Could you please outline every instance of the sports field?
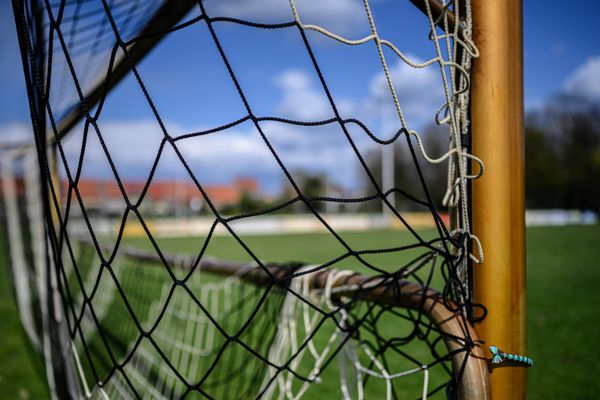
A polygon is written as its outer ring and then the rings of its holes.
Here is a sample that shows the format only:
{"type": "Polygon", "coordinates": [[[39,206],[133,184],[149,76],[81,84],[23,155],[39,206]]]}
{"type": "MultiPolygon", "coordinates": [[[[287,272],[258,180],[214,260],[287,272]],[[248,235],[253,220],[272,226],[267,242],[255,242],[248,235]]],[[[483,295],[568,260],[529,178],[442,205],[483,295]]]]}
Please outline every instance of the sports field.
{"type": "MultiPolygon", "coordinates": [[[[600,391],[600,384],[596,377],[600,369],[595,338],[600,327],[600,293],[597,288],[600,283],[600,225],[594,226],[574,227],[530,228],[527,232],[528,264],[528,281],[529,341],[530,354],[537,364],[530,371],[529,390],[531,399],[593,399],[600,391]]],[[[0,399],[36,398],[47,398],[43,376],[40,372],[40,362],[33,356],[33,352],[27,345],[19,324],[8,279],[2,279],[0,285],[0,334],[2,338],[0,349],[0,399]]],[[[264,259],[275,261],[290,260],[290,254],[306,254],[303,261],[310,262],[332,255],[325,236],[316,234],[269,237],[248,237],[244,240],[264,259]]],[[[383,245],[393,237],[397,240],[398,232],[346,233],[345,238],[367,248],[371,244],[383,245]]],[[[213,238],[210,254],[229,259],[239,259],[243,256],[242,249],[231,249],[226,238],[213,238]]],[[[190,241],[168,239],[160,242],[161,248],[175,252],[189,249],[190,241]]],[[[130,240],[130,244],[143,246],[140,241],[130,240]]]]}

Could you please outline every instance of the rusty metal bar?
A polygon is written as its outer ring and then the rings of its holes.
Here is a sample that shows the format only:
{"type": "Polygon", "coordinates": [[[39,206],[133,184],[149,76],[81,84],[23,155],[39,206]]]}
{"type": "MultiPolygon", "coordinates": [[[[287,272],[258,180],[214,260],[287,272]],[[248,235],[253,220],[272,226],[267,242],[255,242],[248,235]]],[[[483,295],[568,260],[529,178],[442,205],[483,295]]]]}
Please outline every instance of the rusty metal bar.
{"type": "MultiPolygon", "coordinates": [[[[193,0],[171,0],[164,3],[147,22],[136,36],[145,38],[129,45],[127,50],[130,60],[121,54],[115,61],[110,79],[107,83],[104,76],[99,77],[98,82],[90,92],[64,117],[57,124],[57,134],[58,140],[63,137],[86,115],[86,110],[90,110],[115,86],[132,70],[131,63],[138,63],[159,43],[163,36],[155,33],[166,31],[176,25],[192,8],[197,2],[193,0]]],[[[52,140],[57,140],[53,135],[52,140]]]]}
{"type": "MultiPolygon", "coordinates": [[[[475,331],[462,315],[450,309],[455,306],[438,292],[414,282],[378,278],[356,274],[333,283],[334,288],[348,288],[334,292],[334,296],[356,297],[361,300],[396,306],[421,312],[432,321],[441,333],[449,353],[456,352],[452,358],[453,371],[457,376],[464,366],[462,377],[459,383],[460,399],[465,400],[482,400],[490,399],[490,390],[488,376],[488,361],[475,331]],[[473,346],[468,354],[463,350],[466,345],[466,338],[471,338],[473,346]]],[[[242,280],[259,286],[272,284],[277,281],[282,284],[288,279],[290,270],[281,265],[268,265],[264,268],[238,262],[206,258],[201,260],[198,266],[201,271],[223,276],[237,275],[242,280]]],[[[162,264],[160,257],[154,252],[123,246],[119,251],[122,256],[144,262],[155,264],[162,264]]],[[[311,287],[317,289],[325,289],[330,270],[322,270],[311,275],[311,287]]],[[[181,257],[163,253],[164,260],[171,266],[181,265],[181,257]]]]}
{"type": "MultiPolygon", "coordinates": [[[[425,1],[428,1],[430,9],[432,14],[433,20],[440,29],[445,30],[444,20],[441,16],[445,13],[447,17],[450,32],[455,32],[456,19],[454,14],[450,9],[445,9],[442,3],[438,0],[409,0],[414,6],[426,15],[427,15],[427,9],[425,1]]],[[[461,29],[459,20],[459,22],[459,32],[461,29]]]]}

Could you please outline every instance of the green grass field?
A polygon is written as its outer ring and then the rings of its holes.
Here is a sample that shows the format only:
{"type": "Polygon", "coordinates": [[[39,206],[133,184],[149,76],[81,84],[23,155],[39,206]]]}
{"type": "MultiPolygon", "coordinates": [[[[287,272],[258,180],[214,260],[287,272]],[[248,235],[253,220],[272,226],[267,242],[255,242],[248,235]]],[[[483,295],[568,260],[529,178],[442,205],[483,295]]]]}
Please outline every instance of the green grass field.
{"type": "Polygon", "coordinates": [[[0,247],[2,256],[0,258],[1,269],[0,276],[0,399],[48,399],[48,392],[41,360],[26,337],[19,320],[6,263],[6,252],[4,238],[0,236],[0,247]]]}
{"type": "MultiPolygon", "coordinates": [[[[530,370],[529,399],[594,399],[600,391],[600,384],[596,376],[600,369],[596,340],[600,322],[600,225],[580,227],[532,228],[527,230],[528,273],[529,349],[537,365],[530,370]]],[[[47,394],[39,361],[33,355],[22,332],[7,279],[0,281],[0,333],[3,341],[0,350],[0,399],[46,398],[47,394]]],[[[339,247],[333,246],[325,235],[290,235],[275,237],[248,237],[244,239],[262,259],[276,261],[295,259],[294,255],[302,253],[306,262],[316,261],[339,254],[339,247]]],[[[384,232],[345,233],[344,238],[361,248],[392,246],[400,235],[384,232]]],[[[242,249],[230,247],[228,239],[218,237],[213,239],[209,254],[230,259],[244,259],[242,249]]],[[[189,251],[190,241],[165,239],[160,242],[160,247],[173,252],[189,251]]],[[[130,240],[130,244],[143,247],[147,245],[142,241],[130,240]]],[[[339,265],[338,269],[352,265],[339,265]]],[[[380,258],[380,264],[387,261],[380,258]]],[[[391,257],[387,262],[395,262],[391,257]]]]}

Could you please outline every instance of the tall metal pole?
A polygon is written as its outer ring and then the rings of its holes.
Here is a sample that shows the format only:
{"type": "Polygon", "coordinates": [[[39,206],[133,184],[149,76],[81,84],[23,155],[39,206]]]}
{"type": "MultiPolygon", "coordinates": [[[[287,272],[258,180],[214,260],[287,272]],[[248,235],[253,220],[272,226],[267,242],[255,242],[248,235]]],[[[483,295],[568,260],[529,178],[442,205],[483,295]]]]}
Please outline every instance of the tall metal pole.
{"type": "MultiPolygon", "coordinates": [[[[395,187],[395,175],[394,144],[381,146],[382,168],[382,187],[385,192],[395,187]]],[[[388,218],[392,218],[392,211],[385,205],[383,205],[383,215],[388,218]]],[[[395,193],[393,192],[387,196],[388,200],[392,206],[396,207],[395,198],[395,193]]]]}
{"type": "MultiPolygon", "coordinates": [[[[395,143],[381,146],[381,159],[382,187],[383,191],[387,191],[395,187],[395,143]]],[[[382,97],[380,106],[381,114],[381,124],[382,138],[387,138],[387,134],[391,132],[390,116],[387,109],[384,106],[384,102],[382,97]]],[[[386,224],[390,224],[393,213],[386,205],[382,203],[382,211],[383,215],[386,219],[386,224]]],[[[395,192],[391,192],[387,197],[390,204],[396,208],[395,192]]]]}
{"type": "MultiPolygon", "coordinates": [[[[473,0],[474,39],[481,56],[474,61],[472,76],[472,105],[473,153],[484,161],[486,173],[472,184],[473,230],[482,242],[485,258],[483,264],[474,266],[474,300],[487,307],[488,315],[477,328],[479,338],[508,352],[520,354],[526,354],[526,331],[524,193],[523,69],[522,30],[522,0],[473,0]]],[[[493,370],[490,377],[493,399],[524,399],[526,395],[526,369],[522,367],[502,367],[493,370]]]]}

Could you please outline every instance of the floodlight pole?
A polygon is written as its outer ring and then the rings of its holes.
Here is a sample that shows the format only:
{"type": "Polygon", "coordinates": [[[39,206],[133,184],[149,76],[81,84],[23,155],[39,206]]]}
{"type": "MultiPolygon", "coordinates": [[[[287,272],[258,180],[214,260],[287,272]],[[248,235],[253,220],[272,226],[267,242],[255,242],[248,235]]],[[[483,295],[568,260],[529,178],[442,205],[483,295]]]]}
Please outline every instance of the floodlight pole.
{"type": "MultiPolygon", "coordinates": [[[[485,161],[485,174],[472,184],[473,231],[482,242],[485,259],[481,265],[474,265],[474,300],[487,307],[488,315],[476,328],[479,338],[485,341],[487,346],[495,345],[510,353],[526,354],[526,332],[524,188],[523,68],[522,29],[522,0],[472,0],[473,38],[481,56],[474,60],[471,78],[471,110],[473,154],[485,161]]],[[[490,376],[493,399],[525,399],[527,371],[524,367],[505,367],[493,369],[490,376]]]]}
{"type": "MultiPolygon", "coordinates": [[[[395,143],[381,146],[381,159],[382,187],[385,192],[395,187],[395,143]]],[[[382,100],[381,111],[381,125],[382,137],[387,137],[386,135],[391,132],[385,108],[382,100]]],[[[393,214],[391,209],[387,205],[382,203],[382,212],[385,219],[385,224],[389,226],[393,214]]],[[[388,202],[396,209],[396,205],[395,192],[392,191],[387,197],[388,202]]]]}

